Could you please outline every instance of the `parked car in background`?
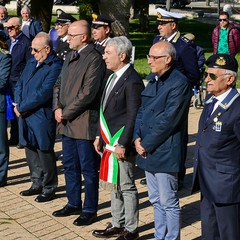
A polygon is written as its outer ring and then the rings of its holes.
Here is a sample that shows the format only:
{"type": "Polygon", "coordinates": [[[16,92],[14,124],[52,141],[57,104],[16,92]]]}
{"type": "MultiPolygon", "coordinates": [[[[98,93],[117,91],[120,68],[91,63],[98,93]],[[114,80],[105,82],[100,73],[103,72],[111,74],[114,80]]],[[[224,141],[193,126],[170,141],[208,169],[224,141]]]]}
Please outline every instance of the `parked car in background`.
{"type": "Polygon", "coordinates": [[[77,0],[54,0],[54,5],[76,5],[77,4],[77,0]]]}
{"type": "MultiPolygon", "coordinates": [[[[179,8],[183,8],[187,5],[191,3],[191,0],[172,0],[171,3],[171,7],[179,8]]],[[[149,4],[154,4],[162,6],[166,6],[166,0],[149,0],[149,4]]]]}

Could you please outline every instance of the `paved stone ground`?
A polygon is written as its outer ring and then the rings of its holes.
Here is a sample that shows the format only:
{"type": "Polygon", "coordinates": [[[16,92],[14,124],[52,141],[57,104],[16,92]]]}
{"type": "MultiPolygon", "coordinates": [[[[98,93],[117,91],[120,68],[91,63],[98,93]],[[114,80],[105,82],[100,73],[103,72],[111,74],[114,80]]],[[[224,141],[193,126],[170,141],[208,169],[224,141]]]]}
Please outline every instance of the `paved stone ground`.
{"type": "MultiPolygon", "coordinates": [[[[98,221],[90,226],[82,227],[78,227],[72,224],[72,223],[77,216],[73,216],[62,218],[56,218],[51,215],[53,211],[57,210],[63,207],[66,203],[65,184],[61,161],[57,161],[58,167],[59,186],[57,192],[57,198],[47,203],[36,203],[34,200],[35,197],[23,197],[19,195],[19,192],[30,187],[29,173],[25,157],[24,150],[19,150],[12,146],[10,150],[11,155],[10,158],[8,184],[5,188],[0,188],[0,240],[8,240],[23,239],[27,240],[42,239],[46,240],[55,239],[63,240],[74,239],[79,239],[92,240],[97,239],[92,236],[92,230],[105,228],[107,222],[111,221],[110,208],[110,196],[108,192],[104,191],[100,191],[99,195],[100,199],[99,202],[98,221]]],[[[190,107],[189,120],[189,139],[187,167],[187,172],[184,187],[179,193],[182,210],[182,219],[181,240],[200,240],[201,230],[199,218],[199,194],[190,195],[190,189],[192,177],[192,166],[193,152],[199,116],[201,111],[190,107]]],[[[139,191],[140,207],[140,224],[139,228],[141,240],[153,239],[153,211],[152,207],[149,203],[148,199],[146,186],[139,185],[140,180],[144,175],[141,170],[136,169],[136,183],[139,191]]],[[[55,149],[57,154],[61,154],[61,143],[57,142],[55,149]]]]}

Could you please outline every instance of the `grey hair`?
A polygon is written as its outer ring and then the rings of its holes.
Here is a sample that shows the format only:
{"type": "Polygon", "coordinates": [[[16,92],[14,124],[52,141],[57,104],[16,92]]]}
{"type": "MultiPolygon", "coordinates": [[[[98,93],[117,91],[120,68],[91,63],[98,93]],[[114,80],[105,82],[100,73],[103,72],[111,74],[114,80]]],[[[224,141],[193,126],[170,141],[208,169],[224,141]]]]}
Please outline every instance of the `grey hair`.
{"type": "Polygon", "coordinates": [[[49,34],[48,34],[45,32],[40,32],[34,37],[37,38],[43,38],[44,40],[43,45],[49,46],[51,49],[51,51],[53,47],[51,38],[50,38],[49,34]]]}
{"type": "Polygon", "coordinates": [[[174,47],[171,43],[167,44],[166,43],[166,48],[165,49],[166,55],[172,56],[171,57],[172,59],[171,64],[172,66],[173,62],[177,61],[176,60],[176,51],[174,47]]]}
{"type": "Polygon", "coordinates": [[[234,86],[238,78],[238,73],[234,71],[230,70],[225,70],[226,75],[233,75],[234,76],[234,80],[232,84],[232,86],[234,86]]]}
{"type": "Polygon", "coordinates": [[[30,8],[26,5],[24,5],[21,10],[21,15],[23,10],[27,10],[27,11],[29,14],[30,16],[31,12],[30,8]]]}
{"type": "Polygon", "coordinates": [[[132,44],[130,40],[125,36],[117,36],[119,37],[115,37],[107,41],[106,45],[109,46],[114,46],[118,55],[121,53],[125,53],[126,55],[126,59],[129,60],[130,60],[132,53],[132,44]]]}
{"type": "Polygon", "coordinates": [[[7,8],[4,6],[0,5],[0,9],[2,9],[7,16],[8,13],[7,8]]]}

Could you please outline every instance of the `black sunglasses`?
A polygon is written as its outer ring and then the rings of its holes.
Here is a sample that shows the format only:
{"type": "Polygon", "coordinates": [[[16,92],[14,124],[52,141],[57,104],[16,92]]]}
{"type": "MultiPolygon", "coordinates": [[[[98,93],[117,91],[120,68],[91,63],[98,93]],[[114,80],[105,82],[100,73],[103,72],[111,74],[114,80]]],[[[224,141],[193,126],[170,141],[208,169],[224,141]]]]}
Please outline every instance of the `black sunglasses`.
{"type": "Polygon", "coordinates": [[[231,75],[229,73],[221,74],[222,75],[217,75],[213,73],[211,73],[205,72],[204,75],[205,80],[208,76],[209,76],[211,80],[215,80],[219,77],[225,75],[231,75]]]}
{"type": "Polygon", "coordinates": [[[43,48],[39,49],[39,50],[35,48],[29,47],[30,51],[34,51],[35,53],[39,53],[41,51],[48,46],[44,46],[43,48]]]}
{"type": "Polygon", "coordinates": [[[219,22],[224,21],[225,22],[229,20],[227,19],[218,19],[219,22]]]}

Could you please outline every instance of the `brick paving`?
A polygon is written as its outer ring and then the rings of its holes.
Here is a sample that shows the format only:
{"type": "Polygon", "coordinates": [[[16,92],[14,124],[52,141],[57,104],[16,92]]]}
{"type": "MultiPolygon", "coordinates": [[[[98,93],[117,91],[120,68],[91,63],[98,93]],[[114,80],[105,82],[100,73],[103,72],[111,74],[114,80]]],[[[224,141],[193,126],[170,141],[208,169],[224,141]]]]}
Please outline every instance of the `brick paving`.
{"type": "MultiPolygon", "coordinates": [[[[98,222],[86,227],[79,227],[72,224],[74,220],[77,216],[71,216],[63,218],[56,218],[51,215],[53,211],[60,209],[66,204],[65,183],[61,161],[57,162],[58,168],[59,186],[57,192],[57,198],[52,201],[45,203],[38,203],[34,201],[34,197],[24,197],[19,195],[19,192],[30,187],[29,173],[25,157],[24,150],[19,150],[14,147],[10,147],[10,158],[8,180],[8,186],[0,188],[0,240],[12,240],[19,239],[30,240],[41,239],[45,240],[56,239],[62,240],[75,239],[92,240],[97,239],[91,235],[93,230],[105,228],[107,222],[111,221],[110,208],[110,196],[108,192],[104,191],[100,191],[99,196],[99,201],[98,222]]],[[[190,195],[190,189],[193,169],[192,167],[193,151],[197,129],[198,121],[201,111],[190,107],[189,118],[189,139],[187,167],[187,174],[185,179],[184,188],[179,192],[182,211],[182,217],[181,240],[200,240],[201,232],[201,228],[199,218],[199,194],[190,195]]],[[[140,224],[139,228],[141,240],[153,239],[153,210],[148,200],[147,191],[146,186],[139,185],[140,180],[144,175],[141,170],[136,169],[136,183],[139,191],[140,211],[140,224]]],[[[57,142],[55,148],[56,154],[61,154],[61,143],[57,142]]]]}

